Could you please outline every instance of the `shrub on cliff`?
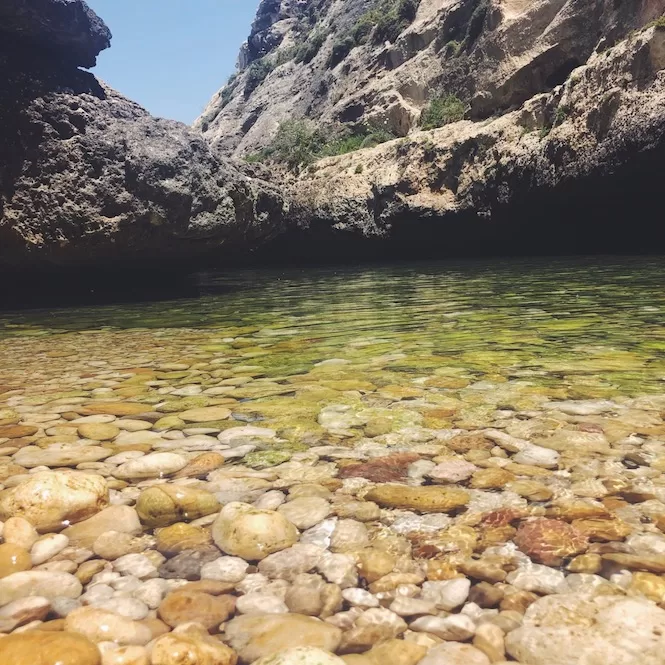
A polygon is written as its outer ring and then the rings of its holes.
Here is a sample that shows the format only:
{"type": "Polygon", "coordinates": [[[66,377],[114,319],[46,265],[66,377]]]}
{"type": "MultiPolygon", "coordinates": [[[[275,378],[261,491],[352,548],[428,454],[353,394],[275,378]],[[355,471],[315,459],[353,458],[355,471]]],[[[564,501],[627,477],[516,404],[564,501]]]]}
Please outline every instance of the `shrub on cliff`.
{"type": "Polygon", "coordinates": [[[373,8],[367,11],[360,16],[347,34],[342,35],[335,43],[327,65],[332,68],[343,61],[354,47],[366,43],[368,40],[377,45],[385,41],[394,42],[403,31],[410,26],[416,16],[420,0],[378,0],[373,8]]]}
{"type": "Polygon", "coordinates": [[[396,137],[387,130],[369,125],[363,125],[351,129],[338,127],[318,128],[312,122],[305,120],[287,120],[280,123],[277,134],[269,146],[258,153],[247,156],[246,159],[249,163],[269,160],[285,164],[290,170],[297,171],[312,164],[316,159],[346,154],[364,148],[373,147],[396,137]]]}
{"type": "Polygon", "coordinates": [[[308,64],[316,56],[327,39],[328,33],[319,31],[316,31],[309,39],[296,48],[294,59],[296,63],[303,63],[308,64]]]}
{"type": "Polygon", "coordinates": [[[245,82],[244,93],[246,98],[250,96],[255,89],[261,84],[274,68],[274,66],[270,61],[265,58],[261,58],[261,59],[254,61],[250,66],[247,72],[247,76],[245,82]]]}
{"type": "Polygon", "coordinates": [[[438,97],[432,99],[427,107],[423,111],[420,118],[420,126],[426,130],[438,128],[451,123],[463,120],[467,110],[466,104],[455,95],[450,94],[438,97]]]}

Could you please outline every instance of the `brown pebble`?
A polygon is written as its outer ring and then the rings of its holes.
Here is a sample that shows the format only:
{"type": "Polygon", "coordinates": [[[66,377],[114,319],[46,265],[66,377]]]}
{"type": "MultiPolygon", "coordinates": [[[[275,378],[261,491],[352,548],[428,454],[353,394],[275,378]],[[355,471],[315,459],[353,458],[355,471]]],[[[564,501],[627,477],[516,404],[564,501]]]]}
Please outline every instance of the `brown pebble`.
{"type": "Polygon", "coordinates": [[[507,594],[501,602],[499,606],[502,611],[515,611],[524,614],[527,608],[538,599],[537,595],[531,592],[525,591],[518,591],[514,593],[507,594]]]}
{"type": "Polygon", "coordinates": [[[164,622],[157,618],[147,618],[143,620],[138,622],[139,623],[149,628],[153,636],[153,640],[161,636],[170,632],[171,628],[164,622]]]}
{"type": "Polygon", "coordinates": [[[82,635],[65,632],[47,632],[38,630],[10,635],[2,639],[0,643],[1,657],[0,662],[13,665],[99,665],[101,661],[101,655],[96,646],[82,635]]]}
{"type": "Polygon", "coordinates": [[[89,583],[95,575],[103,570],[107,564],[107,561],[97,559],[96,560],[84,561],[79,567],[75,574],[81,583],[85,585],[89,583]]]}
{"type": "Polygon", "coordinates": [[[0,578],[3,578],[14,573],[26,571],[32,568],[31,558],[29,552],[23,548],[11,543],[5,543],[0,545],[0,578]]]}
{"type": "Polygon", "coordinates": [[[220,624],[227,620],[235,610],[235,597],[228,595],[217,596],[195,591],[185,591],[179,590],[166,596],[158,608],[158,617],[171,627],[186,623],[195,622],[204,626],[208,631],[212,632],[218,628],[220,624]]]}
{"type": "Polygon", "coordinates": [[[502,589],[487,582],[480,582],[480,583],[471,588],[468,600],[470,602],[475,603],[482,608],[496,608],[503,599],[505,595],[502,589]]]}
{"type": "Polygon", "coordinates": [[[210,595],[215,596],[232,593],[235,588],[235,584],[216,580],[207,579],[203,580],[190,582],[177,589],[180,591],[190,591],[206,593],[210,595]]]}

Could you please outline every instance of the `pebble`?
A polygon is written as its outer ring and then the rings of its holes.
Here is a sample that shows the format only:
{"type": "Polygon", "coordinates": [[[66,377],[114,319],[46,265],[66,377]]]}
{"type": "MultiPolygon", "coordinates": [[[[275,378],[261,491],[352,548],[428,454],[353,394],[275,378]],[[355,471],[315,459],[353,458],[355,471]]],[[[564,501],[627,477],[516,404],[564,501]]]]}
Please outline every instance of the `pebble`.
{"type": "Polygon", "coordinates": [[[506,581],[521,590],[533,592],[540,594],[553,594],[562,589],[565,578],[564,573],[558,570],[543,565],[531,564],[520,568],[508,574],[506,581]]]}
{"type": "Polygon", "coordinates": [[[448,642],[435,647],[427,655],[418,665],[490,665],[490,661],[486,655],[478,649],[469,645],[452,642],[448,642]]]}
{"type": "Polygon", "coordinates": [[[50,599],[58,597],[77,598],[82,594],[82,585],[76,577],[68,573],[60,572],[34,571],[30,571],[13,573],[0,580],[0,607],[17,600],[28,597],[38,596],[50,599]]]}
{"type": "Polygon", "coordinates": [[[20,626],[27,624],[33,621],[42,621],[50,611],[52,607],[51,601],[46,598],[37,596],[18,599],[3,606],[0,610],[0,625],[5,626],[9,632],[20,626]]]}
{"type": "Polygon", "coordinates": [[[161,485],[144,490],[139,497],[136,505],[136,509],[142,524],[149,528],[164,527],[180,522],[189,522],[220,511],[220,504],[212,493],[202,490],[176,485],[161,485]]]}
{"type": "Polygon", "coordinates": [[[323,548],[315,545],[301,544],[296,544],[291,547],[268,556],[259,563],[258,568],[261,573],[272,579],[294,580],[298,575],[312,571],[318,564],[325,552],[323,548]]]}
{"type": "Polygon", "coordinates": [[[144,579],[157,576],[157,568],[148,556],[144,554],[134,553],[117,558],[113,564],[114,570],[121,574],[127,575],[131,575],[140,579],[144,579]]]}
{"type": "Polygon", "coordinates": [[[2,535],[6,544],[11,544],[19,547],[25,550],[29,551],[39,538],[39,534],[29,521],[21,517],[10,517],[4,524],[2,535]]]}
{"type": "Polygon", "coordinates": [[[345,661],[331,653],[323,650],[309,647],[297,647],[292,649],[288,649],[272,655],[260,659],[254,662],[254,665],[345,665],[345,661]]]}
{"type": "MultiPolygon", "coordinates": [[[[351,604],[351,605],[364,608],[379,607],[379,600],[372,594],[360,588],[348,588],[342,591],[342,595],[343,599],[351,604]]],[[[395,611],[391,605],[391,611],[395,611]]]]}
{"type": "Polygon", "coordinates": [[[69,538],[63,534],[48,534],[35,542],[31,549],[30,554],[33,566],[36,566],[49,560],[64,550],[69,545],[69,538]]]}
{"type": "Polygon", "coordinates": [[[215,629],[232,615],[236,606],[236,600],[233,596],[227,595],[214,596],[203,592],[181,589],[167,595],[159,606],[158,613],[159,618],[167,624],[172,627],[191,622],[197,623],[203,626],[209,631],[215,629]]]}
{"type": "Polygon", "coordinates": [[[94,643],[110,641],[115,642],[120,645],[145,645],[152,640],[152,633],[148,627],[138,622],[103,609],[91,607],[82,607],[69,613],[65,620],[65,630],[81,634],[94,643]]]}
{"type": "Polygon", "coordinates": [[[50,632],[36,630],[12,635],[0,639],[0,652],[3,662],[14,665],[101,665],[101,659],[100,654],[96,646],[82,635],[69,632],[50,632]]]}
{"type": "Polygon", "coordinates": [[[336,553],[355,552],[363,549],[368,546],[370,542],[368,530],[364,523],[348,519],[340,519],[337,523],[330,539],[330,550],[336,553]]]}
{"type": "Polygon", "coordinates": [[[164,635],[158,638],[151,647],[151,665],[236,665],[237,657],[233,650],[221,642],[203,634],[193,631],[164,635]]]}
{"type": "Polygon", "coordinates": [[[430,633],[444,640],[451,641],[466,641],[473,637],[475,630],[475,623],[467,616],[460,614],[443,618],[436,616],[427,616],[421,617],[411,622],[408,626],[411,630],[430,633]]]}
{"type": "Polygon", "coordinates": [[[31,569],[33,564],[31,558],[30,553],[25,549],[9,542],[0,544],[0,578],[6,578],[14,573],[26,571],[31,569]]]}
{"type": "Polygon", "coordinates": [[[112,505],[86,520],[65,529],[62,534],[68,537],[71,542],[85,548],[90,548],[99,536],[109,531],[114,531],[134,535],[142,534],[142,528],[136,509],[125,505],[112,505]]]}
{"type": "Polygon", "coordinates": [[[99,423],[90,422],[79,424],[78,428],[78,432],[81,437],[85,439],[89,439],[97,441],[110,441],[120,434],[120,428],[113,424],[107,423],[99,423]]]}
{"type": "Polygon", "coordinates": [[[148,652],[145,647],[135,646],[118,647],[113,643],[101,643],[97,645],[102,655],[102,661],[101,665],[149,665],[150,661],[148,652]]]}
{"type": "Polygon", "coordinates": [[[577,665],[594,662],[619,663],[623,665],[656,665],[662,661],[665,644],[665,610],[643,599],[626,598],[619,596],[603,596],[591,597],[587,595],[564,594],[544,597],[532,604],[526,612],[523,625],[506,635],[506,647],[508,654],[519,661],[533,665],[577,665]]]}
{"type": "Polygon", "coordinates": [[[270,656],[293,647],[313,647],[335,653],[341,641],[342,631],[334,626],[314,618],[295,614],[273,614],[271,615],[251,615],[237,616],[227,623],[225,633],[226,641],[238,654],[241,662],[252,662],[261,658],[270,656]]]}
{"type": "Polygon", "coordinates": [[[209,531],[201,527],[185,523],[176,523],[168,527],[157,530],[156,535],[156,542],[155,546],[158,551],[167,556],[172,556],[180,553],[186,550],[207,550],[212,544],[212,538],[209,531]]]}
{"type": "Polygon", "coordinates": [[[424,600],[428,600],[434,603],[439,610],[451,611],[465,603],[469,595],[471,585],[469,580],[464,578],[458,578],[446,581],[428,581],[423,583],[421,596],[424,600]]]}
{"type": "Polygon", "coordinates": [[[233,584],[241,582],[246,576],[249,565],[245,560],[238,557],[230,557],[219,557],[212,561],[201,566],[201,578],[204,580],[216,580],[233,584]]]}
{"type": "Polygon", "coordinates": [[[383,507],[429,512],[449,512],[465,506],[470,501],[470,495],[462,489],[435,486],[411,487],[404,485],[383,484],[376,487],[366,494],[364,498],[368,501],[372,501],[383,507]]]}
{"type": "Polygon", "coordinates": [[[233,502],[224,507],[212,527],[212,535],[216,545],[225,553],[250,561],[262,560],[272,553],[285,549],[295,544],[298,538],[298,532],[295,526],[291,523],[279,512],[258,510],[247,504],[233,502]]]}
{"type": "Polygon", "coordinates": [[[358,582],[358,577],[355,560],[352,556],[344,554],[333,554],[326,552],[321,558],[317,565],[317,570],[330,582],[337,585],[342,589],[356,587],[358,582]]]}
{"type": "Polygon", "coordinates": [[[88,518],[108,506],[109,498],[108,487],[104,478],[94,474],[70,471],[45,471],[36,473],[16,487],[0,493],[0,520],[18,516],[23,517],[39,531],[51,531],[88,518]]]}
{"type": "Polygon", "coordinates": [[[284,614],[289,612],[289,608],[282,599],[267,593],[249,593],[249,594],[239,597],[237,601],[237,609],[239,614],[247,615],[251,614],[255,615],[274,614],[284,614]]]}
{"type": "Polygon", "coordinates": [[[175,473],[187,465],[187,459],[181,455],[173,453],[151,453],[140,458],[129,461],[117,467],[112,473],[116,478],[130,480],[137,480],[149,478],[162,478],[175,473]]]}
{"type": "Polygon", "coordinates": [[[324,520],[329,514],[331,510],[329,502],[322,498],[314,497],[300,497],[279,506],[276,510],[299,529],[305,530],[314,526],[324,520]]]}

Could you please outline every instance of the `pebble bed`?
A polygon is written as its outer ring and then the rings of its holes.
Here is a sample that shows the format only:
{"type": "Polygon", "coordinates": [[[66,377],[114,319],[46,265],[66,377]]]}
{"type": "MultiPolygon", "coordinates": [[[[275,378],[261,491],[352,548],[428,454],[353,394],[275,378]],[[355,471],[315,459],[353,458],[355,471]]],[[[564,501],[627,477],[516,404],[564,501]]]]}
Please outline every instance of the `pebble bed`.
{"type": "Polygon", "coordinates": [[[477,273],[462,284],[458,273],[411,272],[400,275],[376,273],[264,284],[249,293],[149,306],[6,316],[0,329],[0,662],[15,665],[334,665],[663,665],[665,648],[665,296],[653,288],[657,269],[618,265],[587,281],[584,267],[549,268],[526,280],[518,273],[477,273]]]}

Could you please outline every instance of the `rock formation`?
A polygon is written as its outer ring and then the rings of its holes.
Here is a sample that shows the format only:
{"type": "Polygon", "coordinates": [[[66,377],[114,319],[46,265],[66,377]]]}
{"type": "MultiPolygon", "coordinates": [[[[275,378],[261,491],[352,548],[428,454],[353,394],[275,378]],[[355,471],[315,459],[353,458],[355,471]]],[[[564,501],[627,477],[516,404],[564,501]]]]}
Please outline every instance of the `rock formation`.
{"type": "Polygon", "coordinates": [[[664,78],[665,56],[664,0],[263,0],[239,59],[237,72],[190,129],[174,121],[156,119],[84,70],[111,41],[107,27],[81,0],[4,0],[0,14],[0,269],[28,272],[48,267],[200,267],[202,258],[220,263],[252,251],[256,260],[342,258],[389,252],[396,256],[439,256],[517,251],[520,242],[529,253],[645,249],[665,246],[664,226],[653,222],[665,148],[664,78]],[[286,119],[309,143],[286,165],[275,151],[275,139],[286,119]],[[269,169],[242,160],[269,162],[269,169]]]}
{"type": "MultiPolygon", "coordinates": [[[[237,156],[269,160],[281,122],[295,119],[310,127],[352,138],[377,128],[397,140],[302,165],[292,187],[292,230],[265,251],[264,258],[291,253],[291,258],[334,258],[390,252],[393,256],[436,256],[519,251],[520,242],[529,253],[585,251],[648,250],[665,243],[662,226],[653,224],[658,186],[657,174],[665,158],[664,74],[665,1],[541,0],[339,0],[304,3],[264,0],[239,59],[239,71],[211,102],[196,124],[211,143],[237,156]],[[626,234],[625,217],[633,219],[632,232],[626,234]],[[452,114],[444,105],[452,100],[452,114]]],[[[346,152],[348,146],[332,145],[332,151],[346,152]]],[[[331,153],[326,146],[316,157],[331,153]]]]}
{"type": "Polygon", "coordinates": [[[5,0],[0,8],[0,260],[1,268],[26,270],[51,266],[100,266],[122,261],[125,265],[191,259],[221,245],[245,246],[280,223],[286,206],[278,191],[259,180],[244,175],[232,164],[212,150],[201,135],[176,122],[154,118],[141,108],[78,67],[92,67],[99,52],[110,44],[110,31],[82,0],[5,0]]]}
{"type": "Polygon", "coordinates": [[[249,39],[241,51],[238,74],[214,97],[196,124],[211,141],[244,156],[268,144],[282,119],[307,118],[319,124],[371,124],[387,128],[396,136],[405,136],[418,128],[421,113],[431,98],[451,94],[468,104],[468,118],[482,119],[514,109],[529,99],[564,83],[575,68],[585,64],[594,51],[604,51],[665,12],[664,0],[638,0],[634,2],[607,0],[312,0],[304,3],[290,0],[262,0],[249,39]]]}

